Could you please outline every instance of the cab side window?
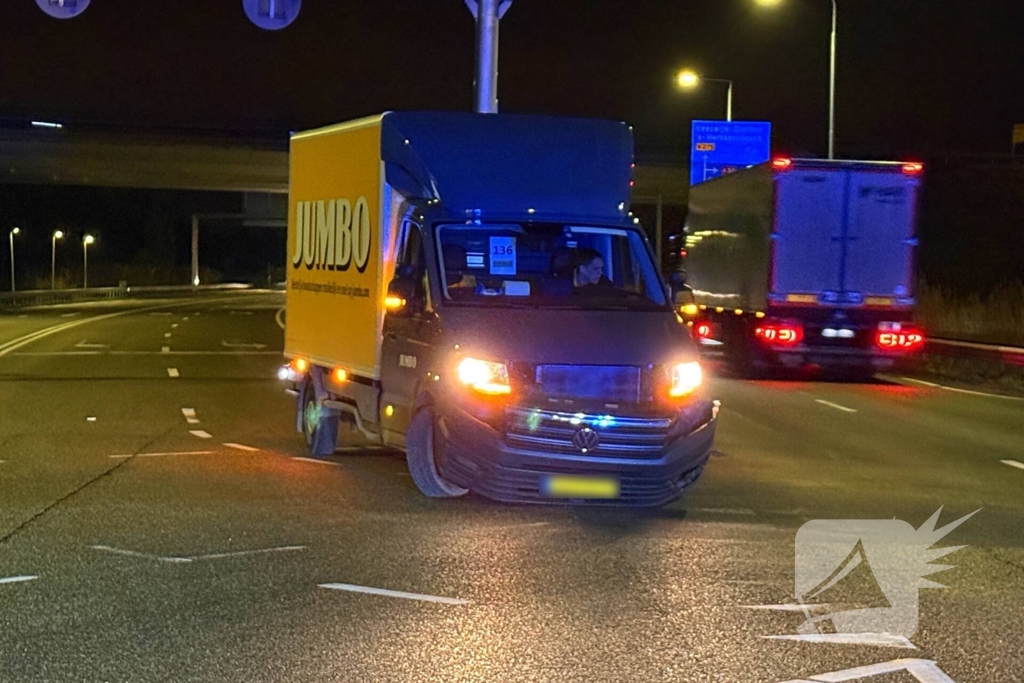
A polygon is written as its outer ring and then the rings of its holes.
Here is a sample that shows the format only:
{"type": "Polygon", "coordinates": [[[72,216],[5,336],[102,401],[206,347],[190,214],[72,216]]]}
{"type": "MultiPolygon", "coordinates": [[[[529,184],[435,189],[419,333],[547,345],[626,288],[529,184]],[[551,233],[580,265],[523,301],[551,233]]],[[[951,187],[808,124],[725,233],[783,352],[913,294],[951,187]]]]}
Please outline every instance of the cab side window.
{"type": "Polygon", "coordinates": [[[410,278],[416,282],[416,298],[423,303],[425,307],[429,308],[429,289],[427,277],[425,246],[419,226],[413,223],[407,223],[404,230],[404,237],[397,271],[404,277],[410,278]]]}

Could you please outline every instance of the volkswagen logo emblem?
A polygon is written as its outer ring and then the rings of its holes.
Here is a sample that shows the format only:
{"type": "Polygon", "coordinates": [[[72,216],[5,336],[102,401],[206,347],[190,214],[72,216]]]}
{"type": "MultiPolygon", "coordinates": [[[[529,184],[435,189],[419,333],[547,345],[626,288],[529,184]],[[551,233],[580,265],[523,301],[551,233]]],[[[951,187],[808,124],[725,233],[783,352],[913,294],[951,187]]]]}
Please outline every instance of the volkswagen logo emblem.
{"type": "Polygon", "coordinates": [[[594,430],[589,427],[584,427],[576,432],[573,436],[572,441],[573,445],[577,447],[583,454],[596,448],[599,442],[599,434],[594,430]]]}

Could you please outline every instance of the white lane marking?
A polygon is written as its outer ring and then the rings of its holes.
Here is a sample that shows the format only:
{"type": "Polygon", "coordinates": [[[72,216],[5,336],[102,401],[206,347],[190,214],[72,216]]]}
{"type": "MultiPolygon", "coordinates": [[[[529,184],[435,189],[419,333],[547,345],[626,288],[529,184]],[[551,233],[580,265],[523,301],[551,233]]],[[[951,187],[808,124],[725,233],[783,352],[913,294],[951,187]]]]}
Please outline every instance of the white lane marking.
{"type": "Polygon", "coordinates": [[[253,315],[252,311],[250,311],[231,310],[228,315],[242,315],[249,316],[253,315]]]}
{"type": "Polygon", "coordinates": [[[195,409],[191,408],[182,408],[181,411],[186,420],[188,424],[197,424],[201,421],[197,418],[195,409]]]}
{"type": "Polygon", "coordinates": [[[183,316],[182,319],[182,321],[187,321],[189,320],[189,316],[183,316]]]}
{"type": "Polygon", "coordinates": [[[73,312],[69,313],[61,314],[61,316],[59,317],[66,318],[75,317],[80,315],[80,312],[73,312]]]}
{"type": "Polygon", "coordinates": [[[170,347],[168,346],[163,346],[161,349],[161,353],[164,354],[170,353],[170,347]]]}
{"type": "Polygon", "coordinates": [[[1012,460],[1000,460],[1001,463],[1012,467],[1024,470],[1024,464],[1018,461],[1012,460]]]}
{"type": "Polygon", "coordinates": [[[104,545],[90,545],[90,549],[131,557],[155,560],[167,563],[185,564],[204,560],[221,559],[251,555],[281,552],[292,552],[305,550],[307,546],[285,546],[269,548],[209,554],[196,556],[163,556],[131,550],[122,549],[104,545]]]}
{"type": "Polygon", "coordinates": [[[256,452],[260,450],[260,449],[242,444],[226,442],[227,443],[223,443],[224,446],[238,450],[249,452],[256,452]]]}
{"type": "Polygon", "coordinates": [[[74,346],[78,349],[105,349],[109,348],[109,345],[101,344],[96,344],[88,343],[87,340],[83,340],[74,346]]]}
{"type": "Polygon", "coordinates": [[[910,673],[918,683],[956,683],[953,679],[943,672],[933,660],[913,659],[900,659],[892,661],[812,676],[808,679],[795,679],[784,683],[840,683],[868,678],[882,674],[904,671],[910,673]]]}
{"type": "Polygon", "coordinates": [[[227,348],[238,349],[248,349],[261,350],[266,348],[266,344],[258,343],[252,343],[230,342],[226,340],[222,340],[222,346],[227,348]]]}
{"type": "Polygon", "coordinates": [[[93,423],[97,421],[97,418],[94,416],[87,416],[86,419],[87,422],[93,423]]]}
{"type": "Polygon", "coordinates": [[[829,604],[817,603],[803,605],[799,604],[763,605],[747,605],[741,606],[746,609],[772,611],[795,612],[799,612],[812,611],[829,608],[829,604]]]}
{"type": "Polygon", "coordinates": [[[294,460],[316,464],[335,466],[341,466],[340,463],[333,462],[329,461],[297,456],[290,459],[294,460]]]}
{"type": "Polygon", "coordinates": [[[283,330],[285,329],[284,315],[286,308],[282,306],[275,315],[275,321],[279,328],[283,330]]]}
{"type": "Polygon", "coordinates": [[[17,576],[5,578],[0,578],[0,584],[9,584],[25,582],[34,580],[38,579],[38,576],[31,575],[33,576],[17,576]]]}
{"type": "Polygon", "coordinates": [[[180,375],[179,371],[175,368],[168,368],[167,371],[169,377],[172,378],[176,378],[180,377],[180,375]]]}
{"type": "Polygon", "coordinates": [[[16,316],[20,319],[28,318],[28,314],[23,314],[16,316]]]}
{"type": "Polygon", "coordinates": [[[941,385],[936,383],[916,379],[907,377],[902,377],[900,379],[913,383],[918,384],[932,388],[941,388],[941,385]]]}
{"type": "Polygon", "coordinates": [[[208,439],[212,438],[212,435],[207,432],[203,430],[190,430],[190,434],[199,438],[208,439]]]}
{"type": "Polygon", "coordinates": [[[214,559],[220,559],[260,554],[265,554],[283,552],[293,552],[305,550],[307,546],[283,546],[271,548],[226,552],[195,556],[188,558],[191,561],[196,561],[214,559]]]}
{"type": "Polygon", "coordinates": [[[968,395],[989,398],[994,398],[1015,401],[1024,401],[1024,397],[1011,396],[971,390],[948,386],[925,381],[907,377],[900,377],[901,380],[925,386],[968,395]]]}
{"type": "Polygon", "coordinates": [[[820,399],[815,399],[815,402],[844,412],[851,413],[856,413],[859,412],[855,409],[844,406],[824,400],[820,399]]]}
{"type": "Polygon", "coordinates": [[[215,452],[207,450],[204,451],[163,452],[147,453],[133,454],[124,454],[110,455],[109,458],[116,459],[124,459],[134,457],[159,457],[176,456],[205,455],[212,454],[215,452]]]}
{"type": "Polygon", "coordinates": [[[175,329],[179,327],[179,324],[177,323],[173,323],[171,326],[172,329],[175,329]]]}
{"type": "Polygon", "coordinates": [[[172,333],[169,332],[164,334],[164,338],[167,339],[171,338],[172,337],[172,333]]]}
{"type": "Polygon", "coordinates": [[[756,514],[754,510],[741,508],[696,508],[695,512],[702,512],[714,514],[748,515],[754,515],[756,514]]]}
{"type": "Polygon", "coordinates": [[[116,548],[104,545],[92,545],[88,548],[95,550],[120,555],[154,560],[171,563],[188,563],[192,561],[190,558],[182,557],[165,557],[137,551],[116,548]]]}
{"type": "Polygon", "coordinates": [[[840,644],[861,645],[883,647],[892,647],[906,649],[918,649],[915,645],[903,636],[885,633],[827,633],[825,634],[760,636],[764,639],[793,641],[820,644],[840,644]]]}
{"type": "Polygon", "coordinates": [[[153,312],[149,313],[149,315],[154,316],[169,316],[173,314],[170,312],[165,312],[159,311],[161,312],[153,312]]]}
{"type": "Polygon", "coordinates": [[[453,598],[420,594],[340,583],[319,584],[321,588],[391,597],[414,600],[447,604],[458,605],[471,604],[471,601],[453,598]]]}

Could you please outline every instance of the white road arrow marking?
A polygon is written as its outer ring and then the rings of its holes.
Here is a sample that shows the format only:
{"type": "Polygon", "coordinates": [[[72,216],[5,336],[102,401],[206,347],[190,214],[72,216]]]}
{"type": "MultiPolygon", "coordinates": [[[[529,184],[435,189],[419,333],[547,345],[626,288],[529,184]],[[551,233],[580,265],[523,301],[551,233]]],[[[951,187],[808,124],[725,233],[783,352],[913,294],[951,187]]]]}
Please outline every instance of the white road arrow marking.
{"type": "Polygon", "coordinates": [[[955,681],[943,672],[937,665],[935,661],[919,659],[899,659],[888,662],[812,676],[808,679],[794,679],[785,683],[839,683],[867,678],[883,674],[905,671],[909,673],[920,683],[955,683],[955,681]]]}

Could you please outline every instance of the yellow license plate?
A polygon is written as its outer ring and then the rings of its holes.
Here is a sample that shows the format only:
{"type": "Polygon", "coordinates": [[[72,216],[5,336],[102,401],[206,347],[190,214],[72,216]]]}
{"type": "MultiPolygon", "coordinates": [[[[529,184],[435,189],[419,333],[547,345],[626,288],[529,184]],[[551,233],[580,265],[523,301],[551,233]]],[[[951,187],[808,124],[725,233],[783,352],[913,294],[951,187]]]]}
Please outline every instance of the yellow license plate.
{"type": "Polygon", "coordinates": [[[558,498],[601,499],[611,499],[618,498],[620,494],[620,481],[616,478],[579,476],[553,475],[541,480],[541,493],[547,497],[558,498]]]}

